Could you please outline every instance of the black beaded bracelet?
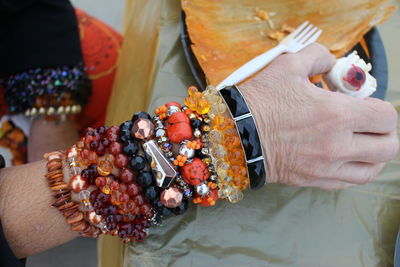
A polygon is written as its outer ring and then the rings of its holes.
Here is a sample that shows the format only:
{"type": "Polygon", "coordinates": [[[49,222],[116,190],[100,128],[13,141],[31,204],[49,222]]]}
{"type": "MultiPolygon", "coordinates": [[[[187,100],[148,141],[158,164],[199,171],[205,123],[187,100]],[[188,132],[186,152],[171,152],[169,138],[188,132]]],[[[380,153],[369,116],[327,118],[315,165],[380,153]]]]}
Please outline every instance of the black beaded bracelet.
{"type": "Polygon", "coordinates": [[[264,157],[262,148],[256,124],[251,112],[244,98],[238,88],[235,86],[229,86],[224,88],[219,91],[227,105],[236,124],[237,129],[240,135],[241,140],[245,153],[251,189],[257,189],[263,186],[266,182],[266,167],[264,161],[264,157]]]}
{"type": "Polygon", "coordinates": [[[79,63],[74,66],[61,66],[55,67],[30,69],[26,71],[9,76],[0,80],[0,83],[4,88],[5,99],[8,105],[9,113],[25,113],[25,115],[34,117],[38,115],[54,115],[54,113],[62,114],[69,113],[75,114],[80,112],[81,107],[86,105],[91,94],[91,82],[87,74],[83,63],[79,63]],[[65,113],[65,108],[58,109],[62,106],[69,106],[65,113]],[[67,105],[61,103],[66,100],[71,103],[67,105]]]}

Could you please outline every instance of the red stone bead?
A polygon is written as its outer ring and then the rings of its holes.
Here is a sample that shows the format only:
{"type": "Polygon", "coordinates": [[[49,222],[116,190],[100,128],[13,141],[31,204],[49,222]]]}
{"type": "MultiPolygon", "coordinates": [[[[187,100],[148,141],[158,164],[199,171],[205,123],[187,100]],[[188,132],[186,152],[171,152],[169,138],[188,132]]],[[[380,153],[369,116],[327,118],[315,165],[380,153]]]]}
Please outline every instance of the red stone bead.
{"type": "Polygon", "coordinates": [[[127,187],[127,193],[131,196],[136,196],[139,192],[141,189],[139,185],[135,183],[130,183],[127,187]]]}
{"type": "Polygon", "coordinates": [[[109,146],[108,148],[110,153],[114,155],[116,155],[122,152],[123,145],[119,142],[112,142],[109,146]]]}
{"type": "Polygon", "coordinates": [[[202,201],[198,204],[201,206],[206,207],[215,205],[215,201],[218,200],[218,189],[212,189],[208,195],[202,198],[202,201]]]}
{"type": "Polygon", "coordinates": [[[129,157],[124,154],[120,153],[115,156],[114,162],[115,166],[120,167],[118,168],[123,168],[127,166],[129,162],[129,157]]]}
{"type": "Polygon", "coordinates": [[[198,158],[194,158],[192,162],[184,165],[181,169],[181,174],[184,180],[189,184],[194,185],[198,185],[202,183],[208,179],[210,175],[207,166],[202,160],[198,158]]]}
{"type": "Polygon", "coordinates": [[[184,140],[189,140],[191,139],[193,134],[190,122],[190,120],[186,114],[182,112],[174,112],[167,120],[167,131],[168,137],[172,142],[176,143],[180,143],[184,140]]]}
{"type": "Polygon", "coordinates": [[[177,102],[171,101],[169,102],[164,106],[168,107],[173,106],[177,106],[180,110],[182,108],[181,104],[177,102]]]}
{"type": "Polygon", "coordinates": [[[128,168],[125,168],[120,171],[119,178],[122,182],[126,183],[130,183],[135,180],[136,180],[137,174],[136,172],[128,168]]]}

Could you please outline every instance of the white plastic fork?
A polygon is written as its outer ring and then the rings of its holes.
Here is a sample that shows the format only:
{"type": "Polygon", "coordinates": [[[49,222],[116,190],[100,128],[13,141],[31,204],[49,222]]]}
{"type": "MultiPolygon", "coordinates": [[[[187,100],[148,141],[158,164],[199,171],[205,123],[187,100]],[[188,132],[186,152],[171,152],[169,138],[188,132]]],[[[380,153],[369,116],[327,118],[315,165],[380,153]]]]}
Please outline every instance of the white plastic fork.
{"type": "Polygon", "coordinates": [[[322,30],[315,27],[307,21],[306,21],[284,39],[280,43],[279,45],[273,48],[254,58],[245,64],[235,71],[230,75],[216,87],[217,91],[227,86],[230,86],[239,83],[249,77],[263,68],[281,54],[286,53],[295,53],[303,49],[303,48],[316,41],[321,34],[322,30]]]}

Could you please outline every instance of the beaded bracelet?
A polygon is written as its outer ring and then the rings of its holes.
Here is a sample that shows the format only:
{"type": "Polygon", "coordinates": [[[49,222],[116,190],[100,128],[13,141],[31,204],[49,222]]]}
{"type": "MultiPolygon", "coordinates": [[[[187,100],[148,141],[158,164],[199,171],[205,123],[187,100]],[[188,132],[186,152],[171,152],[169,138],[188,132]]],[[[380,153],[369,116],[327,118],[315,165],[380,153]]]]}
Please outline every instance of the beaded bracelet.
{"type": "Polygon", "coordinates": [[[82,108],[86,104],[91,93],[91,84],[89,79],[84,70],[84,65],[82,63],[71,67],[67,66],[52,68],[43,68],[31,69],[27,71],[10,76],[0,81],[5,90],[5,97],[10,113],[22,113],[29,117],[43,117],[48,120],[71,119],[76,114],[80,113],[82,108]]]}
{"type": "MultiPolygon", "coordinates": [[[[170,102],[156,109],[154,118],[144,112],[135,113],[131,120],[125,122],[118,126],[107,127],[103,126],[97,129],[88,128],[81,139],[65,152],[65,159],[69,166],[71,176],[66,190],[70,195],[62,196],[60,201],[71,202],[69,196],[78,194],[78,205],[82,211],[82,220],[99,233],[120,236],[124,242],[134,241],[139,242],[144,240],[150,227],[160,224],[162,219],[174,214],[179,215],[186,211],[190,202],[204,206],[214,206],[218,199],[226,199],[235,204],[244,197],[242,191],[248,187],[249,180],[243,147],[238,131],[225,103],[215,88],[209,86],[203,94],[194,87],[190,87],[183,106],[175,102],[170,102]]],[[[59,175],[57,179],[63,179],[59,175]]],[[[65,187],[65,182],[61,185],[65,187]]]]}
{"type": "Polygon", "coordinates": [[[44,155],[44,157],[47,161],[46,168],[47,166],[47,173],[45,177],[52,192],[55,200],[52,204],[52,206],[58,209],[64,216],[68,224],[71,225],[71,230],[75,231],[80,233],[80,235],[88,237],[89,236],[97,237],[100,233],[99,229],[87,223],[84,219],[84,215],[79,209],[79,203],[72,200],[71,196],[71,192],[68,186],[64,181],[63,166],[63,154],[60,152],[52,152],[44,155]]]}
{"type": "Polygon", "coordinates": [[[195,87],[190,87],[188,90],[189,95],[185,100],[185,104],[197,112],[207,112],[208,116],[212,119],[211,125],[212,130],[208,134],[208,138],[211,145],[211,156],[213,160],[219,180],[219,197],[223,199],[227,198],[231,203],[235,203],[243,198],[242,191],[246,189],[249,184],[249,180],[246,167],[243,149],[237,130],[225,103],[223,101],[217,90],[212,86],[208,86],[204,93],[199,93],[195,87]]]}
{"type": "Polygon", "coordinates": [[[219,91],[224,100],[227,104],[234,120],[237,128],[239,132],[246,158],[246,164],[249,172],[251,185],[251,189],[257,189],[263,186],[266,182],[266,171],[265,160],[256,124],[251,112],[244,98],[238,88],[235,86],[229,86],[224,88],[219,91]]]}

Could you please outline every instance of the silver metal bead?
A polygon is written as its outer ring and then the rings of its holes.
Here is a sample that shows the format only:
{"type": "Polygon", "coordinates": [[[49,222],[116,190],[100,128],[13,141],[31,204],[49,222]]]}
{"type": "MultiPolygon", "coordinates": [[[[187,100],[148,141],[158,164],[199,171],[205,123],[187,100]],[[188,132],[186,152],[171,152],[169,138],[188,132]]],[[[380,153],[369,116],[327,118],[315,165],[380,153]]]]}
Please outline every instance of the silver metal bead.
{"type": "Polygon", "coordinates": [[[72,110],[71,106],[66,106],[65,109],[65,114],[70,114],[72,110]]]}
{"type": "Polygon", "coordinates": [[[187,147],[186,142],[183,142],[180,147],[179,150],[179,154],[186,156],[188,159],[193,158],[195,154],[195,150],[191,148],[189,148],[187,147]]]}
{"type": "Polygon", "coordinates": [[[202,133],[201,132],[199,129],[195,129],[193,133],[196,138],[200,138],[202,133]]]}
{"type": "Polygon", "coordinates": [[[169,106],[167,109],[167,115],[168,117],[172,115],[172,114],[176,112],[180,112],[182,110],[177,106],[169,106]]]}
{"type": "Polygon", "coordinates": [[[214,174],[212,175],[208,178],[212,181],[216,181],[218,178],[218,176],[214,174]]]}
{"type": "Polygon", "coordinates": [[[189,118],[189,119],[193,120],[197,118],[195,114],[194,113],[190,113],[189,118]]]}
{"type": "Polygon", "coordinates": [[[31,115],[30,111],[28,108],[25,112],[25,116],[28,117],[32,116],[31,115]]]}
{"type": "Polygon", "coordinates": [[[164,129],[157,129],[155,133],[155,136],[158,138],[166,136],[166,130],[164,129]]]}
{"type": "Polygon", "coordinates": [[[203,183],[204,184],[202,184],[195,186],[195,189],[196,193],[202,196],[206,196],[209,193],[210,189],[207,185],[203,183]]]}
{"type": "Polygon", "coordinates": [[[205,147],[201,149],[201,153],[204,155],[208,155],[210,153],[210,149],[206,147],[205,147]]]}

